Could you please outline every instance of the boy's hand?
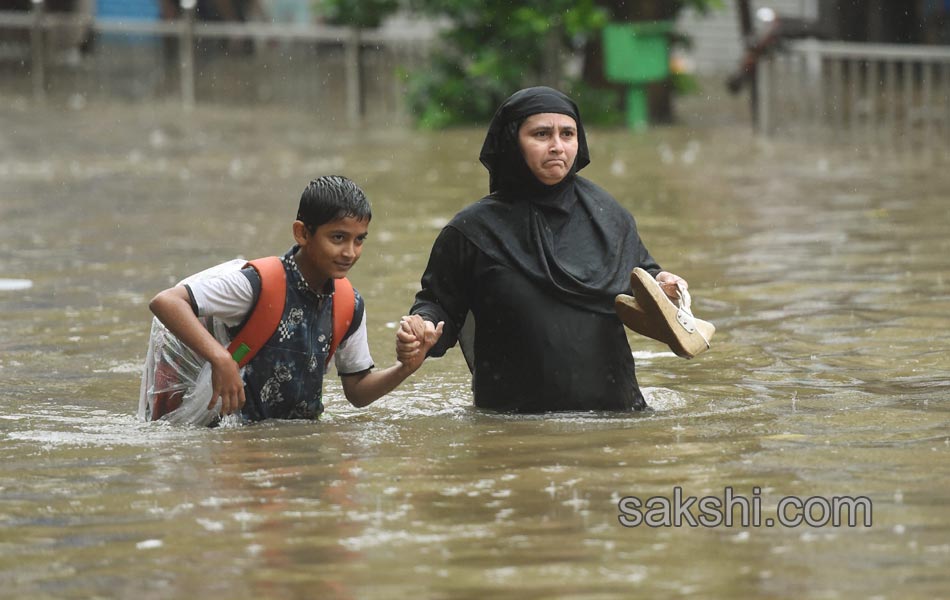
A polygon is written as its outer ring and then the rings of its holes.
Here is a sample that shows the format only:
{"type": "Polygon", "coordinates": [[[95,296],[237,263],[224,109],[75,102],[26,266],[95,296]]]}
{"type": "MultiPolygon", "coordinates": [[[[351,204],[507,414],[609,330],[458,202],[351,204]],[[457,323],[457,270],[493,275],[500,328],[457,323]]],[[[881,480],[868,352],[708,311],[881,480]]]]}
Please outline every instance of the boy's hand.
{"type": "Polygon", "coordinates": [[[439,322],[436,326],[417,315],[402,317],[396,336],[396,346],[397,360],[413,372],[419,368],[424,361],[429,350],[438,340],[442,334],[444,322],[439,322]]]}
{"type": "Polygon", "coordinates": [[[237,364],[226,350],[197,319],[191,307],[188,291],[182,286],[176,286],[162,291],[150,301],[149,308],[156,316],[178,339],[211,364],[212,398],[208,405],[208,410],[212,410],[218,399],[222,401],[222,416],[241,410],[245,402],[243,382],[237,364]]]}
{"type": "Polygon", "coordinates": [[[212,398],[208,406],[209,411],[213,409],[218,399],[221,398],[221,415],[228,415],[240,411],[245,403],[244,386],[237,363],[226,353],[220,358],[216,358],[212,363],[212,398]]]}
{"type": "Polygon", "coordinates": [[[371,370],[352,375],[345,375],[341,377],[344,393],[349,402],[357,407],[367,406],[394,389],[421,366],[428,352],[441,336],[444,323],[433,324],[425,321],[419,316],[403,317],[396,333],[397,363],[381,371],[371,370]]]}
{"type": "Polygon", "coordinates": [[[408,359],[416,353],[421,345],[421,341],[417,336],[408,320],[415,317],[403,317],[400,321],[399,327],[396,333],[396,346],[397,360],[404,363],[404,359],[408,359]]]}

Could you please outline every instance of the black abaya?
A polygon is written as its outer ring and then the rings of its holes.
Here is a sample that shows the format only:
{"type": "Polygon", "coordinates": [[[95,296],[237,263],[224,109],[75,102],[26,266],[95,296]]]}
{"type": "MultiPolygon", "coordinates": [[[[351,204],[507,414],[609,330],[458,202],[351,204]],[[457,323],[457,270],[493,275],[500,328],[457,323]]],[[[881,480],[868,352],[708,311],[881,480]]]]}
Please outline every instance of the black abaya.
{"type": "Polygon", "coordinates": [[[606,192],[575,173],[589,162],[586,139],[576,106],[565,95],[549,88],[532,88],[516,93],[500,107],[492,122],[480,158],[491,174],[491,194],[458,213],[436,239],[412,312],[432,322],[445,321],[444,334],[429,356],[440,356],[458,341],[463,324],[470,314],[475,323],[473,340],[461,339],[472,372],[476,406],[503,411],[526,412],[643,409],[646,405],[636,380],[633,360],[623,326],[613,311],[613,298],[620,293],[629,293],[629,273],[638,266],[655,274],[661,270],[639,239],[634,218],[606,192]],[[578,129],[578,152],[570,175],[554,186],[545,186],[530,173],[517,145],[517,128],[526,117],[540,113],[561,113],[573,117],[578,129]]]}

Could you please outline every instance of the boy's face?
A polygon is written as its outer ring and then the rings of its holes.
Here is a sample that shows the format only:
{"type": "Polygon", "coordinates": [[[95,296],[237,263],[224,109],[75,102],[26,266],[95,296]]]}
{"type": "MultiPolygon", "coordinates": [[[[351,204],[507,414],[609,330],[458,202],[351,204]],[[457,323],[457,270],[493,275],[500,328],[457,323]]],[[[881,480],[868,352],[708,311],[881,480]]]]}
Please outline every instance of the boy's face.
{"type": "Polygon", "coordinates": [[[310,286],[321,286],[327,279],[345,277],[361,255],[363,244],[368,234],[369,220],[359,220],[353,217],[346,217],[322,224],[311,234],[301,221],[294,222],[294,237],[300,247],[296,255],[297,264],[310,286]]]}

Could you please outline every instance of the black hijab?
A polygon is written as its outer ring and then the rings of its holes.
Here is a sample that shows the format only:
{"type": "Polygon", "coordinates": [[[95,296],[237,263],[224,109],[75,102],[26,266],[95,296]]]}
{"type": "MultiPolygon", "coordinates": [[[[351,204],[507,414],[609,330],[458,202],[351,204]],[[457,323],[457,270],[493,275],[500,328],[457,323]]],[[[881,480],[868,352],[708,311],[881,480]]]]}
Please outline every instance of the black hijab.
{"type": "Polygon", "coordinates": [[[613,315],[613,297],[630,289],[629,277],[633,267],[658,268],[640,242],[633,217],[604,190],[576,174],[590,162],[584,129],[577,106],[563,93],[548,87],[534,87],[517,91],[499,107],[490,124],[479,158],[490,173],[490,194],[460,212],[449,224],[491,258],[517,271],[564,302],[596,312],[613,315]],[[554,186],[545,185],[531,173],[518,145],[518,129],[527,117],[541,113],[558,113],[573,117],[577,127],[578,149],[574,164],[566,177],[554,186]]]}

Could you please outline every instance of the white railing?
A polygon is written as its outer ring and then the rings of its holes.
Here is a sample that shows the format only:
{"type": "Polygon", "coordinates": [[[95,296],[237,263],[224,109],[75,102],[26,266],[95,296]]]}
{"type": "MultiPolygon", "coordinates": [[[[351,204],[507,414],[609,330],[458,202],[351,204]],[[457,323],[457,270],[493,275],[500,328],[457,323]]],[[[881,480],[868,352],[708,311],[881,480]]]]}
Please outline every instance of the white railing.
{"type": "MultiPolygon", "coordinates": [[[[209,65],[195,65],[200,46],[216,42],[235,44],[247,43],[254,45],[253,57],[239,56],[226,60],[220,56],[216,68],[226,61],[241,78],[259,80],[262,86],[272,85],[264,80],[278,70],[284,80],[321,80],[325,87],[342,90],[347,120],[356,124],[362,119],[367,95],[366,82],[386,79],[389,84],[387,103],[400,106],[404,90],[395,72],[397,67],[417,64],[425,60],[434,39],[434,33],[405,32],[324,25],[299,25],[253,22],[196,22],[194,9],[184,10],[182,19],[161,21],[102,19],[67,13],[44,12],[42,0],[33,0],[33,12],[0,11],[0,61],[6,61],[6,73],[0,72],[0,78],[16,76],[29,77],[33,98],[43,101],[58,75],[69,78],[56,70],[58,62],[51,51],[53,38],[68,30],[81,30],[112,40],[150,40],[154,55],[148,64],[136,64],[136,70],[162,70],[164,80],[170,64],[177,84],[175,90],[185,108],[190,109],[203,100],[198,84],[209,65]],[[314,76],[312,64],[314,57],[331,55],[335,74],[332,78],[314,76]],[[368,64],[375,60],[368,54],[389,56],[384,68],[393,67],[382,78],[379,73],[367,74],[368,64]],[[11,75],[10,64],[19,72],[11,75]]],[[[112,62],[135,59],[131,56],[124,57],[113,49],[112,62]]],[[[301,82],[297,95],[304,96],[313,91],[301,82]]]]}
{"type": "Polygon", "coordinates": [[[784,49],[765,58],[757,70],[759,130],[767,136],[802,134],[812,136],[828,134],[837,138],[872,144],[899,144],[950,147],[950,47],[828,42],[808,40],[788,44],[784,49]]]}

